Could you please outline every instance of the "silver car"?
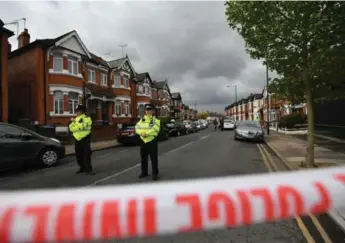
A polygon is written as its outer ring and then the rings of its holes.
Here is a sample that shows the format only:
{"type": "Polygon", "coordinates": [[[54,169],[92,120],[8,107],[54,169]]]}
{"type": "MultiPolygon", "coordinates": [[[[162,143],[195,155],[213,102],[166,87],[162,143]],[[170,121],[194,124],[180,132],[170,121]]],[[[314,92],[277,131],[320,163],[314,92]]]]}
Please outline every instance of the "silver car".
{"type": "Polygon", "coordinates": [[[259,122],[250,120],[242,120],[236,127],[234,135],[234,139],[237,140],[246,140],[263,142],[264,140],[264,131],[262,127],[259,122]]]}

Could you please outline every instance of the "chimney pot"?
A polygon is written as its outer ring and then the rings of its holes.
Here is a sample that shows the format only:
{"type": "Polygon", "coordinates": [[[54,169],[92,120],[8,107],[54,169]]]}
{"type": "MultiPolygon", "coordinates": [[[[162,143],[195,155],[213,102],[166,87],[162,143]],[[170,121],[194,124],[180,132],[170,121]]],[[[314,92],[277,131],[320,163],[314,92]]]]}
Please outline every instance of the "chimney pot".
{"type": "Polygon", "coordinates": [[[28,29],[24,29],[24,30],[18,37],[18,49],[23,47],[29,44],[30,42],[30,34],[28,33],[28,29]]]}

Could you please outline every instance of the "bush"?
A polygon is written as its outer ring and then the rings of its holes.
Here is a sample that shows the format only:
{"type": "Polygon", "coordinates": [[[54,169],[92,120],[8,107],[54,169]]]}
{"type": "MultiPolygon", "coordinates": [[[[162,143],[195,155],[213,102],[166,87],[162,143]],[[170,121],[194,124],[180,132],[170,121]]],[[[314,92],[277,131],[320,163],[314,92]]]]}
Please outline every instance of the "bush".
{"type": "Polygon", "coordinates": [[[289,128],[287,129],[293,128],[298,124],[305,124],[306,122],[306,117],[304,114],[294,113],[295,114],[291,114],[283,116],[279,122],[278,127],[281,128],[289,128]]]}
{"type": "Polygon", "coordinates": [[[168,122],[169,124],[172,118],[170,117],[156,117],[160,120],[161,126],[165,126],[168,122]]]}

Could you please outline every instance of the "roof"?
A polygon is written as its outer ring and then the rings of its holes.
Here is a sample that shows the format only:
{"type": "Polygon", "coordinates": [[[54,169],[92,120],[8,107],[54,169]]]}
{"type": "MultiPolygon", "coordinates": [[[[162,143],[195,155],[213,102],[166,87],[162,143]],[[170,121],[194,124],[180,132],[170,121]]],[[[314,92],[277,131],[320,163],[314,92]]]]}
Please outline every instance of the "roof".
{"type": "Polygon", "coordinates": [[[100,87],[94,84],[87,83],[86,85],[87,87],[90,91],[93,96],[101,97],[105,96],[106,98],[110,98],[110,99],[115,97],[114,92],[113,94],[112,88],[110,88],[100,87]]]}
{"type": "Polygon", "coordinates": [[[8,37],[10,37],[14,35],[14,32],[4,27],[5,24],[4,23],[0,18],[0,34],[2,33],[6,33],[8,37]]]}
{"type": "Polygon", "coordinates": [[[116,59],[108,62],[110,67],[113,68],[119,68],[127,59],[127,57],[121,57],[123,58],[116,59]]]}
{"type": "Polygon", "coordinates": [[[171,93],[172,100],[173,99],[181,99],[181,96],[179,92],[173,92],[175,93],[171,93]]]}
{"type": "Polygon", "coordinates": [[[164,87],[167,83],[167,81],[154,81],[154,86],[158,89],[163,89],[164,87]]]}
{"type": "Polygon", "coordinates": [[[145,73],[139,73],[141,74],[136,73],[136,76],[137,82],[142,82],[146,79],[144,78],[148,78],[150,81],[152,85],[153,83],[153,82],[148,72],[143,72],[145,73]]]}

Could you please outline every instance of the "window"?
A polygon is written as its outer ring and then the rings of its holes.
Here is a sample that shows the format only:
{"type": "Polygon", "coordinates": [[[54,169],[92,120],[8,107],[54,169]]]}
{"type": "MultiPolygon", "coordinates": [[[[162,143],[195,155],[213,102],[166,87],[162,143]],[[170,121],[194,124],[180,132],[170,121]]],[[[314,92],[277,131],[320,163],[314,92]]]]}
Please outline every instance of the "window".
{"type": "Polygon", "coordinates": [[[24,131],[24,130],[21,129],[14,126],[8,125],[1,125],[0,128],[0,139],[3,138],[11,139],[18,138],[19,138],[24,131]]]}
{"type": "Polygon", "coordinates": [[[125,113],[126,115],[130,114],[130,108],[128,107],[130,107],[128,102],[127,104],[126,102],[125,107],[125,113]]]}
{"type": "Polygon", "coordinates": [[[163,90],[159,90],[158,92],[158,96],[159,98],[163,98],[164,97],[164,93],[163,90]]]}
{"type": "Polygon", "coordinates": [[[76,58],[69,57],[68,62],[68,72],[71,74],[77,75],[78,73],[78,62],[76,58]]]}
{"type": "Polygon", "coordinates": [[[121,76],[117,74],[115,76],[115,81],[114,79],[115,84],[114,82],[115,86],[116,87],[120,87],[121,85],[121,76]]]}
{"type": "Polygon", "coordinates": [[[108,84],[107,78],[107,74],[105,73],[101,73],[101,85],[107,86],[108,84]]]}
{"type": "Polygon", "coordinates": [[[71,114],[75,114],[76,112],[75,110],[79,102],[79,97],[78,93],[72,92],[70,92],[68,96],[69,112],[71,114]]]}
{"type": "Polygon", "coordinates": [[[63,59],[61,55],[57,55],[55,56],[54,54],[53,63],[53,71],[56,72],[62,72],[63,68],[63,59]]]}
{"type": "Polygon", "coordinates": [[[143,117],[145,114],[145,109],[144,105],[141,104],[139,107],[139,112],[138,112],[140,117],[143,117]]]}
{"type": "Polygon", "coordinates": [[[54,94],[54,113],[57,114],[63,114],[64,110],[64,96],[62,92],[60,91],[55,91],[54,94]]]}
{"type": "Polygon", "coordinates": [[[130,86],[129,83],[129,77],[125,75],[123,76],[124,86],[124,87],[128,88],[130,86]]]}
{"type": "Polygon", "coordinates": [[[95,77],[96,74],[94,70],[90,69],[88,71],[88,81],[92,83],[96,83],[96,75],[95,77]]]}
{"type": "Polygon", "coordinates": [[[144,90],[144,87],[142,85],[138,85],[137,88],[137,93],[139,94],[143,94],[144,90]]]}
{"type": "Polygon", "coordinates": [[[121,115],[121,103],[120,102],[116,102],[115,105],[115,113],[117,116],[121,115]]]}

